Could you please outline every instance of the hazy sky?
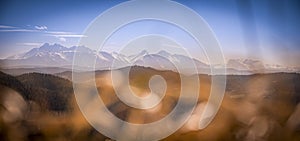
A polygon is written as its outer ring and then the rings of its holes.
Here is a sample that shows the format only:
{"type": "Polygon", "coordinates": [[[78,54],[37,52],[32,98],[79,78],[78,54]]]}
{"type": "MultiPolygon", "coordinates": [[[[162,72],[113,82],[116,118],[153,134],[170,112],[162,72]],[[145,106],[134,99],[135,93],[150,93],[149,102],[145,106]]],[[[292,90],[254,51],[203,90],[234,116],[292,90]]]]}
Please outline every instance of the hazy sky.
{"type": "MultiPolygon", "coordinates": [[[[251,0],[253,1],[241,0],[178,0],[178,2],[196,11],[199,15],[203,17],[212,29],[220,43],[226,58],[258,58],[270,63],[292,65],[299,65],[300,55],[300,27],[300,2],[296,0],[251,0]]],[[[44,43],[58,43],[69,47],[77,44],[80,37],[82,37],[82,33],[92,20],[104,11],[122,2],[121,0],[91,0],[87,1],[71,0],[30,0],[22,1],[8,0],[2,1],[0,3],[0,58],[4,58],[19,53],[38,47],[44,43]]],[[[162,31],[162,26],[153,25],[146,23],[139,28],[152,29],[156,31],[162,31]]]]}

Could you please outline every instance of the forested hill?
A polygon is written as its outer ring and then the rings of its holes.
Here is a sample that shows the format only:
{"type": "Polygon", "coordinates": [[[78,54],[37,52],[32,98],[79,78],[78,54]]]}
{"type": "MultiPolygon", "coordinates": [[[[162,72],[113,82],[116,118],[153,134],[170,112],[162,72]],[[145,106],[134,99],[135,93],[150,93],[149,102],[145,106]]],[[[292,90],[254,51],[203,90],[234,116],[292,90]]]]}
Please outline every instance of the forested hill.
{"type": "Polygon", "coordinates": [[[22,98],[29,99],[30,93],[27,89],[22,82],[21,82],[15,77],[7,74],[0,71],[0,85],[2,85],[13,89],[19,93],[24,97],[22,98]]]}
{"type": "Polygon", "coordinates": [[[14,77],[1,72],[0,75],[0,84],[1,84],[8,87],[13,89],[20,93],[26,100],[31,100],[35,102],[41,106],[41,109],[58,112],[62,112],[65,111],[70,110],[69,103],[70,100],[73,93],[72,85],[71,81],[52,75],[48,74],[34,73],[30,73],[24,74],[14,77]]]}

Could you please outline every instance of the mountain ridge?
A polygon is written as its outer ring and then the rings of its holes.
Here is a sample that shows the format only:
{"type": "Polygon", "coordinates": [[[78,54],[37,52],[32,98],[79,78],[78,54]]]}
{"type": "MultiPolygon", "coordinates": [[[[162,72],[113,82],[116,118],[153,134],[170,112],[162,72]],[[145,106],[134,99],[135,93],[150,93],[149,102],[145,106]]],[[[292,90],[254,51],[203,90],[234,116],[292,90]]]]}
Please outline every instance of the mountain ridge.
{"type": "MultiPolygon", "coordinates": [[[[191,61],[194,65],[198,73],[210,73],[210,67],[217,69],[222,69],[222,67],[220,68],[216,65],[210,65],[200,61],[194,58],[190,58],[184,55],[178,54],[172,54],[164,50],[160,50],[159,52],[155,53],[150,53],[144,50],[137,54],[133,55],[126,55],[115,52],[110,53],[102,51],[98,52],[84,46],[79,46],[65,47],[59,44],[54,44],[44,43],[41,47],[32,49],[26,52],[9,57],[0,61],[2,67],[11,68],[15,68],[27,66],[28,67],[64,67],[69,66],[69,67],[73,65],[73,58],[75,54],[79,55],[81,57],[87,58],[87,60],[96,60],[95,69],[99,70],[112,69],[116,69],[136,65],[148,67],[152,67],[156,69],[163,70],[171,70],[176,71],[176,65],[180,65],[180,67],[184,68],[187,73],[192,72],[191,61]]],[[[287,67],[278,65],[274,65],[264,64],[261,61],[252,59],[228,59],[226,69],[228,74],[244,74],[263,73],[286,72],[299,72],[300,69],[287,67]]],[[[86,66],[77,66],[80,68],[86,67],[86,66]]],[[[87,66],[90,67],[94,66],[87,66]]]]}

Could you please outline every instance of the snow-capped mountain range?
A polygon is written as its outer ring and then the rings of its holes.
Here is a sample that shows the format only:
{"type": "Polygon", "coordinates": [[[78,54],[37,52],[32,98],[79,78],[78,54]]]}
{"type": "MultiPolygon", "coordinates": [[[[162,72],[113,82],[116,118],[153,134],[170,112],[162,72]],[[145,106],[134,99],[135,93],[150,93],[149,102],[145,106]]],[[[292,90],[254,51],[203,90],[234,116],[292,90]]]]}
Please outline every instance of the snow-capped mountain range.
{"type": "MultiPolygon", "coordinates": [[[[172,54],[162,50],[159,53],[151,54],[146,51],[145,50],[135,55],[128,56],[114,52],[113,53],[103,52],[99,52],[95,51],[83,46],[75,46],[68,48],[58,44],[51,45],[46,43],[38,48],[34,48],[27,52],[9,57],[1,61],[4,67],[8,68],[35,67],[55,67],[72,68],[73,60],[75,53],[80,54],[81,58],[96,60],[95,68],[100,70],[109,69],[118,69],[116,68],[111,68],[113,62],[117,64],[118,68],[135,65],[147,67],[150,67],[161,70],[171,70],[176,71],[176,65],[178,64],[187,71],[192,68],[189,62],[193,62],[195,65],[199,73],[210,73],[210,67],[218,67],[216,66],[211,66],[196,59],[192,59],[186,56],[177,54],[172,54]]],[[[261,61],[248,59],[230,59],[227,64],[227,74],[248,74],[255,73],[278,72],[300,72],[295,68],[290,68],[278,65],[268,65],[262,63],[261,61]]],[[[83,68],[87,66],[78,66],[83,68]]]]}

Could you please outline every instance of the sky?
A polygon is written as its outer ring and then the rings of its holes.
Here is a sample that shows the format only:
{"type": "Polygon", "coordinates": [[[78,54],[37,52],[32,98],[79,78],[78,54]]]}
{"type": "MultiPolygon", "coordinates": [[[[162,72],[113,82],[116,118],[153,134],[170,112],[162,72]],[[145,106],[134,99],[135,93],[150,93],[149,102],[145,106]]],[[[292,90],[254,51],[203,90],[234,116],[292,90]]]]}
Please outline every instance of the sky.
{"type": "MultiPolygon", "coordinates": [[[[267,63],[291,66],[300,66],[300,42],[299,38],[300,32],[300,2],[296,0],[212,0],[176,0],[176,2],[184,5],[193,10],[203,18],[211,28],[219,42],[226,59],[235,58],[247,58],[260,59],[267,63]]],[[[80,38],[85,38],[83,34],[88,25],[99,15],[103,12],[125,1],[119,0],[91,0],[87,1],[81,0],[28,0],[24,1],[20,0],[0,0],[0,58],[5,58],[9,56],[24,52],[40,46],[45,43],[55,44],[56,43],[69,47],[77,45],[80,38]]],[[[149,34],[160,34],[164,36],[169,36],[179,34],[184,34],[180,30],[166,24],[153,21],[147,21],[140,23],[133,23],[126,26],[118,31],[119,36],[127,38],[118,38],[119,40],[112,40],[108,44],[107,51],[114,51],[119,49],[119,45],[132,34],[138,31],[149,34]]],[[[185,41],[190,41],[185,47],[192,48],[193,44],[187,37],[185,41]]],[[[184,39],[177,38],[179,41],[184,39]]]]}

